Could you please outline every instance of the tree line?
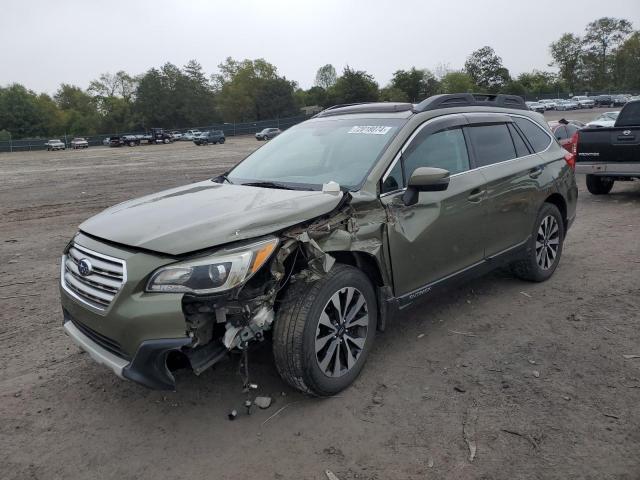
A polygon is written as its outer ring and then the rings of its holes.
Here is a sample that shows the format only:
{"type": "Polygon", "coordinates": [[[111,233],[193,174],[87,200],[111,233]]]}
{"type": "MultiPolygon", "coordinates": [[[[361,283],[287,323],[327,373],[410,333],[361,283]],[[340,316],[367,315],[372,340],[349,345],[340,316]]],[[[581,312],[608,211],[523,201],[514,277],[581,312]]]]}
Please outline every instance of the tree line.
{"type": "Polygon", "coordinates": [[[35,92],[17,83],[0,88],[0,140],[67,135],[89,135],[144,130],[151,127],[180,128],[226,122],[247,122],[299,115],[302,107],[373,101],[417,102],[436,93],[471,92],[507,93],[531,97],[564,92],[577,94],[608,91],[640,92],[640,35],[627,20],[605,17],[588,23],[582,36],[566,33],[550,45],[551,63],[559,71],[535,70],[512,76],[492,47],[485,46],[472,52],[461,70],[453,70],[444,64],[433,70],[415,68],[395,71],[388,85],[381,87],[369,73],[346,66],[339,76],[331,64],[323,66],[317,71],[314,86],[304,91],[297,83],[279,74],[276,67],[263,59],[237,61],[228,57],[219,67],[219,73],[208,76],[197,61],[192,60],[181,68],[169,62],[135,77],[123,71],[102,74],[85,89],[63,83],[53,96],[35,92]]]}

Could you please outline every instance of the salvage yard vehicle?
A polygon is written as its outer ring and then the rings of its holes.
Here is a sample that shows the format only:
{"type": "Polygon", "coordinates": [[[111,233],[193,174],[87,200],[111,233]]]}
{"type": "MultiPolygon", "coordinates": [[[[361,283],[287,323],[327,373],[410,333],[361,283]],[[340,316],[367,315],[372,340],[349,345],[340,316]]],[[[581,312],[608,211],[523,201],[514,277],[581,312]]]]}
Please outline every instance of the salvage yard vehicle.
{"type": "Polygon", "coordinates": [[[63,142],[59,139],[50,139],[44,145],[47,147],[47,151],[62,150],[66,150],[66,146],[64,142],[63,142]]]}
{"type": "Polygon", "coordinates": [[[640,178],[640,100],[627,102],[618,114],[613,126],[588,126],[578,132],[576,148],[576,171],[586,174],[586,185],[589,192],[595,195],[605,195],[610,193],[616,181],[632,181],[640,178]]]}
{"type": "Polygon", "coordinates": [[[180,139],[183,140],[191,141],[201,135],[202,131],[195,129],[193,130],[189,130],[182,135],[180,139]]]}
{"type": "Polygon", "coordinates": [[[197,137],[193,139],[194,144],[199,145],[218,144],[225,144],[225,136],[223,130],[214,130],[210,131],[203,132],[197,137]]]}
{"type": "Polygon", "coordinates": [[[175,389],[174,368],[186,364],[198,375],[233,351],[241,351],[246,361],[251,343],[271,338],[277,371],[289,385],[314,396],[333,395],[350,385],[360,373],[378,332],[384,330],[390,316],[428,297],[436,297],[447,287],[506,264],[523,280],[538,282],[549,279],[560,262],[565,235],[575,218],[577,194],[572,155],[558,145],[540,114],[530,112],[519,96],[450,94],[433,96],[420,103],[374,103],[332,107],[291,128],[219,177],[121,203],[85,221],[65,248],[61,263],[61,296],[65,332],[93,358],[122,377],[156,389],[175,389]]]}
{"type": "Polygon", "coordinates": [[[611,127],[615,125],[615,122],[619,114],[619,111],[613,111],[611,112],[605,112],[596,117],[595,119],[587,123],[587,127],[611,127]]]}
{"type": "Polygon", "coordinates": [[[89,147],[89,143],[86,139],[81,137],[78,137],[73,139],[70,143],[72,149],[87,148],[89,147]]]}
{"type": "Polygon", "coordinates": [[[546,105],[542,103],[538,102],[526,102],[526,106],[527,106],[529,110],[534,111],[540,113],[544,113],[547,109],[546,105]]]}
{"type": "Polygon", "coordinates": [[[260,141],[264,141],[272,139],[281,133],[281,130],[278,128],[265,128],[255,134],[255,138],[260,141]]]}

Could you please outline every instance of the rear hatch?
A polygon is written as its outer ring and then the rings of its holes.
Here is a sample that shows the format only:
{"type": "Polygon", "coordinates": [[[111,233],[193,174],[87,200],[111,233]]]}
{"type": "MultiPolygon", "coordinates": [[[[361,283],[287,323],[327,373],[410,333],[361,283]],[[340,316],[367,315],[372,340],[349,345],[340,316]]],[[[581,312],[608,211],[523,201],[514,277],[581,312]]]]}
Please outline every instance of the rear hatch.
{"type": "Polygon", "coordinates": [[[634,163],[640,162],[638,155],[640,143],[640,127],[614,127],[610,128],[602,128],[584,129],[579,132],[579,137],[576,162],[634,163]]]}

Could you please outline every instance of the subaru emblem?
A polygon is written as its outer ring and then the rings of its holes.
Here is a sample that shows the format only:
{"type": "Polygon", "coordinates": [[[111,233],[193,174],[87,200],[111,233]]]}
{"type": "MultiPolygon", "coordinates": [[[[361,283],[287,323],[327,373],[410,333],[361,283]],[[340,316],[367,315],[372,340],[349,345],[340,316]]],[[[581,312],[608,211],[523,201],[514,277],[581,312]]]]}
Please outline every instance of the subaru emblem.
{"type": "Polygon", "coordinates": [[[631,134],[631,131],[629,130],[625,130],[621,133],[623,133],[623,135],[627,136],[631,134]]]}
{"type": "Polygon", "coordinates": [[[78,266],[78,270],[81,276],[86,276],[90,275],[93,271],[93,267],[91,263],[88,258],[84,258],[79,261],[78,266]]]}

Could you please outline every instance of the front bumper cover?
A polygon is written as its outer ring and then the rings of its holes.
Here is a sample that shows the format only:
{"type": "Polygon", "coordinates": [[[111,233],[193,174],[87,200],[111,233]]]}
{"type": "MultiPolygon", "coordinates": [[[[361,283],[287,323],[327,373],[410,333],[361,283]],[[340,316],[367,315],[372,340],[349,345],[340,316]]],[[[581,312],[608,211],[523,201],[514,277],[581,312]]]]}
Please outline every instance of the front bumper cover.
{"type": "Polygon", "coordinates": [[[111,352],[95,341],[84,332],[76,326],[76,322],[72,321],[67,312],[65,312],[64,330],[78,346],[89,354],[93,360],[113,371],[118,377],[130,380],[150,388],[160,390],[175,390],[175,378],[167,367],[167,357],[170,352],[177,351],[191,343],[191,338],[160,339],[143,341],[139,346],[133,359],[130,361],[111,352]]]}

